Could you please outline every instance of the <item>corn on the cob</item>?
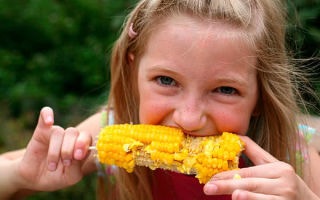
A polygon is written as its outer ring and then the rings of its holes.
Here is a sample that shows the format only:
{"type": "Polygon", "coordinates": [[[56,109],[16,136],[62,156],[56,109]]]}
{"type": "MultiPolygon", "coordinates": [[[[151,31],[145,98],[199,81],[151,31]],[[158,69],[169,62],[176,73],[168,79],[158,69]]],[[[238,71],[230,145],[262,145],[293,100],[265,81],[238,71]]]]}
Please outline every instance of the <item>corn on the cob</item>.
{"type": "Polygon", "coordinates": [[[146,166],[152,169],[160,168],[167,169],[187,174],[195,174],[201,184],[208,182],[213,175],[220,172],[238,168],[240,152],[244,149],[244,144],[238,136],[231,133],[225,132],[220,136],[197,137],[185,135],[180,129],[156,125],[140,125],[122,124],[118,125],[107,126],[101,130],[96,146],[99,162],[111,165],[116,165],[125,169],[129,172],[133,171],[135,165],[146,166]]]}

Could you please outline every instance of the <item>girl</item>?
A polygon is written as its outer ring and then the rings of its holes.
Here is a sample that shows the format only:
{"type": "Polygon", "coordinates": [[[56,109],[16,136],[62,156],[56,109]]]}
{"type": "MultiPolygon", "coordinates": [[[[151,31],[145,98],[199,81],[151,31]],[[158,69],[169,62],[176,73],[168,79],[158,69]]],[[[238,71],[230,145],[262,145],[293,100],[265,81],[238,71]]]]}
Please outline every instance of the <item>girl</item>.
{"type": "MultiPolygon", "coordinates": [[[[245,154],[253,164],[242,169],[217,174],[204,187],[195,182],[193,177],[160,170],[153,171],[143,167],[137,167],[133,173],[129,174],[118,168],[114,173],[117,185],[115,197],[121,199],[285,199],[302,199],[319,200],[319,174],[315,167],[319,159],[312,148],[304,162],[295,156],[308,151],[307,144],[298,136],[299,94],[296,85],[299,75],[290,63],[285,48],[285,24],[284,7],[280,0],[216,0],[212,1],[196,0],[141,0],[130,15],[123,32],[114,46],[111,65],[112,69],[112,86],[107,110],[113,109],[111,115],[115,123],[128,123],[159,124],[181,128],[187,134],[198,136],[217,135],[225,131],[237,133],[246,143],[245,154]],[[241,176],[241,180],[231,180],[235,172],[241,176]],[[301,179],[296,173],[301,172],[301,179]]],[[[13,194],[19,196],[21,189],[51,191],[66,187],[79,181],[83,175],[95,170],[93,157],[87,153],[91,140],[90,135],[94,136],[99,133],[101,113],[96,114],[75,128],[64,129],[53,125],[53,111],[49,108],[43,108],[40,114],[39,121],[32,138],[24,154],[20,153],[9,161],[3,162],[0,172],[10,180],[5,183],[0,182],[1,193],[5,198],[13,194]]]]}

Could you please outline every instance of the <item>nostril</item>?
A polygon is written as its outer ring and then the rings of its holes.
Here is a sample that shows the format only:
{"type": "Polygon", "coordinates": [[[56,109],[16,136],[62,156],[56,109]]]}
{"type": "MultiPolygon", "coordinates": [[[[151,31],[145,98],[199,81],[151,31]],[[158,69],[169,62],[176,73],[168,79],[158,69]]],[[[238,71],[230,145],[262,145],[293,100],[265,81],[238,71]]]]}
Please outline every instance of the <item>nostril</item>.
{"type": "Polygon", "coordinates": [[[195,135],[195,132],[193,131],[189,131],[182,129],[183,133],[186,135],[190,135],[191,136],[195,135]]]}
{"type": "Polygon", "coordinates": [[[197,131],[201,129],[205,126],[207,120],[206,119],[206,115],[201,112],[187,112],[183,111],[185,112],[175,112],[173,116],[174,120],[175,123],[187,134],[193,135],[192,134],[192,132],[197,131]]]}

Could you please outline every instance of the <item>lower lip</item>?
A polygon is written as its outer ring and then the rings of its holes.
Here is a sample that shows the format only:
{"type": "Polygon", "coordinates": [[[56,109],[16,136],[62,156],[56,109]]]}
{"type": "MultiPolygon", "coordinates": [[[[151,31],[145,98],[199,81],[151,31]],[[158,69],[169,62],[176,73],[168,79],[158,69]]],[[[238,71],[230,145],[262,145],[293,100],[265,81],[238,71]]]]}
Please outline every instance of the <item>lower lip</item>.
{"type": "Polygon", "coordinates": [[[209,135],[205,134],[207,135],[196,134],[191,132],[187,132],[183,131],[184,134],[190,136],[197,137],[201,137],[212,136],[214,135],[209,135]]]}

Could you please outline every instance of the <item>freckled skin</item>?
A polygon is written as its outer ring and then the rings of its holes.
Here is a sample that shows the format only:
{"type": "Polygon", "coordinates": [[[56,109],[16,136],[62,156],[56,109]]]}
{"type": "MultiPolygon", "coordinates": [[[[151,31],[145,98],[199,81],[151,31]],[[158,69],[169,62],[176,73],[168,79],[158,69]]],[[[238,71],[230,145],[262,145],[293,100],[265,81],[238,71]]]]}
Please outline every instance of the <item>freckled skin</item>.
{"type": "Polygon", "coordinates": [[[227,24],[207,22],[194,18],[182,15],[165,20],[152,34],[147,44],[145,52],[142,56],[138,67],[138,88],[140,101],[139,114],[141,123],[150,124],[162,124],[181,128],[187,133],[198,136],[217,135],[224,131],[234,132],[241,135],[245,135],[248,129],[249,122],[256,105],[258,94],[257,74],[254,68],[256,61],[254,52],[244,43],[242,37],[228,37],[228,33],[236,32],[227,24]],[[170,85],[164,85],[160,76],[170,77],[170,85]],[[228,94],[224,92],[225,87],[231,88],[234,93],[228,94]]]}

